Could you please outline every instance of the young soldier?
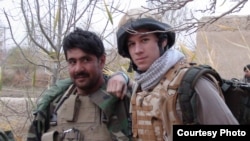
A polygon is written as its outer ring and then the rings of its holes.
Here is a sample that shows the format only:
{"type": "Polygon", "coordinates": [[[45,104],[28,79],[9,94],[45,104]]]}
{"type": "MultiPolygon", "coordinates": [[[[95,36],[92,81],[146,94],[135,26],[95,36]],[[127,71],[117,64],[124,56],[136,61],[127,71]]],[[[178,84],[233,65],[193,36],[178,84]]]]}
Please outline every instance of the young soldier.
{"type": "MultiPolygon", "coordinates": [[[[177,94],[178,85],[173,85],[180,83],[183,75],[179,68],[188,67],[188,63],[185,62],[185,58],[183,54],[177,50],[173,48],[175,41],[175,34],[170,25],[155,19],[156,15],[151,15],[145,11],[138,9],[132,9],[123,16],[119,24],[117,35],[118,51],[121,56],[131,59],[133,69],[135,70],[135,93],[132,93],[131,102],[133,136],[135,140],[146,141],[155,141],[172,140],[172,128],[174,124],[184,124],[182,117],[183,111],[181,111],[179,101],[177,94]]],[[[225,103],[218,90],[215,83],[206,77],[204,76],[198,80],[194,87],[197,94],[196,104],[197,122],[200,124],[239,124],[235,118],[225,103]]]]}
{"type": "Polygon", "coordinates": [[[114,96],[106,92],[107,81],[107,77],[104,77],[103,71],[106,59],[104,46],[100,38],[94,33],[78,28],[65,37],[63,41],[63,48],[68,65],[68,68],[70,79],[62,81],[47,92],[47,93],[39,103],[35,119],[30,128],[27,140],[30,141],[55,141],[70,140],[81,141],[85,140],[90,141],[129,141],[130,125],[128,112],[129,106],[129,98],[125,95],[120,93],[123,86],[123,81],[115,81],[120,84],[118,88],[114,88],[112,92],[118,92],[117,96],[114,96]],[[53,111],[46,111],[48,103],[53,101],[54,106],[53,111]],[[122,100],[118,98],[120,94],[123,96],[122,100]]]}

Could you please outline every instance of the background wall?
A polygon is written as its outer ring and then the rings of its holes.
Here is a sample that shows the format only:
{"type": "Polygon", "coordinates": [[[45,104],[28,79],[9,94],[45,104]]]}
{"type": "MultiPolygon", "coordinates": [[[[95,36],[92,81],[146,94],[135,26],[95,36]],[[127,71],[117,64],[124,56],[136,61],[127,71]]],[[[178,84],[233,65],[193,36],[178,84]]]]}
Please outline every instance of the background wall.
{"type": "MultiPolygon", "coordinates": [[[[199,62],[209,64],[218,70],[223,77],[228,78],[236,78],[240,79],[244,76],[243,69],[244,65],[250,64],[250,16],[230,16],[221,19],[213,23],[212,25],[204,27],[197,32],[197,43],[196,54],[199,62]]],[[[206,19],[211,17],[205,17],[200,21],[206,21],[206,19]]]]}

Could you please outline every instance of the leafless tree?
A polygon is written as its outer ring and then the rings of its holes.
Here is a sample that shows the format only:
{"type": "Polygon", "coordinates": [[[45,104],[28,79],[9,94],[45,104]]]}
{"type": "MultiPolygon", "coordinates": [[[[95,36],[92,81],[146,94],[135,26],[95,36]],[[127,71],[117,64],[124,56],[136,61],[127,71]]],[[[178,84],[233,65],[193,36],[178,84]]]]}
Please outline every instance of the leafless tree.
{"type": "MultiPolygon", "coordinates": [[[[4,12],[6,18],[8,22],[10,29],[11,37],[17,47],[19,47],[21,51],[23,47],[28,46],[33,53],[33,59],[27,57],[23,51],[22,53],[26,60],[36,66],[43,67],[50,74],[52,79],[50,84],[54,84],[56,80],[60,79],[60,74],[65,67],[65,61],[61,43],[64,36],[71,30],[79,26],[84,29],[89,30],[95,30],[94,27],[95,22],[101,22],[102,28],[98,32],[103,40],[108,41],[108,36],[112,31],[108,31],[107,28],[112,22],[108,16],[108,15],[117,15],[109,7],[117,7],[114,5],[114,1],[107,3],[105,1],[91,0],[87,1],[81,0],[74,0],[70,1],[66,0],[55,0],[41,1],[37,0],[31,1],[21,0],[17,8],[12,10],[19,10],[18,20],[20,20],[20,24],[24,21],[26,35],[22,41],[17,41],[11,20],[12,19],[17,20],[16,17],[5,11],[4,12]],[[99,21],[95,21],[94,17],[99,17],[99,21]]],[[[111,41],[106,43],[111,44],[111,41]]],[[[118,2],[115,3],[119,4],[118,2]]]]}
{"type": "Polygon", "coordinates": [[[196,7],[193,10],[188,8],[188,4],[194,4],[198,1],[196,0],[147,0],[148,4],[149,2],[149,8],[144,7],[149,10],[149,11],[154,10],[158,11],[158,14],[161,14],[166,16],[169,22],[173,24],[176,31],[186,31],[186,32],[190,31],[194,32],[198,29],[203,27],[206,25],[214,23],[214,22],[223,17],[227,15],[239,12],[245,5],[248,0],[236,0],[238,1],[232,0],[228,1],[224,0],[222,1],[221,5],[225,4],[227,2],[231,2],[232,4],[231,6],[227,8],[224,12],[216,16],[214,16],[206,21],[201,21],[200,22],[199,17],[196,17],[197,13],[205,15],[210,15],[215,13],[218,8],[218,2],[221,0],[209,0],[201,1],[206,5],[205,9],[204,7],[196,7]]]}
{"type": "Polygon", "coordinates": [[[177,37],[182,34],[182,36],[185,36],[185,40],[186,44],[191,44],[187,46],[190,47],[195,46],[195,41],[186,40],[186,38],[188,35],[190,40],[194,39],[190,36],[193,36],[196,31],[205,26],[212,24],[221,18],[230,14],[233,14],[239,12],[245,5],[248,0],[228,0],[230,1],[222,0],[201,0],[203,1],[197,0],[146,0],[147,4],[147,6],[142,6],[143,9],[145,9],[145,12],[154,12],[155,16],[159,16],[173,27],[171,30],[173,30],[177,33],[177,37]],[[218,11],[220,7],[221,6],[225,5],[230,2],[231,3],[230,7],[227,7],[224,12],[216,15],[217,16],[212,16],[202,21],[200,20],[202,16],[209,16],[216,13],[217,9],[218,11]],[[197,5],[197,2],[204,5],[203,7],[199,7],[199,5],[197,5]],[[196,5],[192,7],[190,5],[196,5]],[[191,43],[186,43],[189,42],[191,43]]]}
{"type": "MultiPolygon", "coordinates": [[[[115,49],[117,45],[111,40],[114,36],[115,30],[108,30],[108,27],[113,23],[113,19],[120,14],[127,12],[121,5],[120,3],[115,0],[111,0],[107,3],[103,0],[90,0],[86,1],[82,0],[51,0],[43,1],[35,0],[31,1],[20,0],[19,3],[15,0],[16,9],[12,9],[20,11],[18,15],[14,15],[8,11],[3,11],[7,20],[12,39],[17,47],[22,51],[27,47],[31,50],[33,57],[26,55],[23,51],[23,55],[28,62],[33,64],[36,66],[44,68],[51,74],[52,79],[50,84],[54,84],[57,79],[59,79],[61,74],[65,67],[65,61],[61,43],[64,36],[73,29],[78,26],[88,30],[92,30],[97,31],[104,42],[115,49]],[[25,32],[26,34],[20,42],[15,35],[14,26],[12,22],[14,20],[19,20],[20,26],[23,22],[25,26],[25,32]],[[97,29],[94,25],[101,22],[101,27],[97,29]],[[101,17],[97,20],[93,17],[101,17]]],[[[174,26],[174,31],[189,31],[194,32],[198,29],[208,24],[211,24],[226,15],[237,12],[245,6],[247,0],[242,0],[234,1],[234,5],[225,12],[217,16],[208,19],[208,21],[200,21],[193,12],[207,13],[213,14],[216,10],[217,0],[210,0],[207,7],[204,9],[199,9],[195,11],[192,11],[186,7],[190,3],[195,2],[195,0],[146,0],[149,6],[145,7],[141,7],[151,11],[156,11],[161,15],[167,18],[169,22],[174,26]]],[[[6,107],[14,113],[18,113],[18,111],[13,111],[12,105],[11,107],[6,107]]],[[[17,105],[15,102],[13,107],[17,105]]]]}
{"type": "MultiPolygon", "coordinates": [[[[26,37],[21,42],[17,42],[15,39],[10,20],[13,16],[5,11],[5,15],[8,22],[13,40],[20,49],[25,46],[30,47],[30,50],[33,50],[33,55],[37,59],[30,60],[30,58],[26,58],[27,61],[37,66],[44,67],[52,76],[51,84],[54,84],[55,81],[60,78],[60,74],[65,66],[65,62],[64,62],[61,43],[63,38],[69,31],[77,26],[80,26],[86,29],[94,30],[93,25],[97,23],[102,23],[101,29],[98,29],[101,37],[106,43],[113,47],[115,46],[110,37],[110,35],[115,36],[113,30],[107,30],[107,27],[111,24],[114,17],[121,13],[127,12],[122,8],[119,2],[112,0],[107,3],[105,1],[95,0],[83,1],[85,0],[74,0],[70,1],[66,0],[52,0],[44,1],[34,0],[33,2],[21,0],[19,7],[21,15],[21,21],[24,21],[26,28],[26,37]],[[97,20],[93,19],[99,14],[104,18],[97,20]],[[107,16],[103,17],[103,12],[107,16]]],[[[195,0],[146,0],[149,6],[145,7],[141,7],[151,11],[153,10],[168,18],[170,22],[174,22],[174,30],[177,31],[195,32],[199,28],[204,26],[207,24],[211,24],[220,18],[231,13],[237,12],[242,8],[243,8],[247,0],[234,1],[234,5],[223,14],[215,16],[207,21],[201,21],[186,7],[190,3],[195,2],[195,0]],[[184,17],[180,15],[189,15],[184,17]],[[179,19],[180,16],[183,19],[179,19]],[[189,11],[191,12],[184,12],[189,11]]],[[[216,10],[217,0],[209,0],[207,5],[209,6],[204,9],[199,9],[194,12],[213,14],[216,10]]]]}

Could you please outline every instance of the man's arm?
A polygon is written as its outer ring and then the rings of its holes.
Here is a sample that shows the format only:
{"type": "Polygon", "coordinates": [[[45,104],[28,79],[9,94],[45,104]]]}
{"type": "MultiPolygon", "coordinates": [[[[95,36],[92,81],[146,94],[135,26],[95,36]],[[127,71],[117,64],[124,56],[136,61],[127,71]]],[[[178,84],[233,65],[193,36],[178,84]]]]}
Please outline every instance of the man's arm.
{"type": "Polygon", "coordinates": [[[43,93],[41,98],[39,100],[37,106],[37,110],[42,110],[46,109],[53,100],[64,93],[73,82],[72,82],[70,78],[66,78],[68,79],[65,79],[57,81],[55,85],[53,85],[43,93]]]}
{"type": "Polygon", "coordinates": [[[125,95],[129,93],[129,92],[127,91],[132,89],[133,81],[129,78],[127,74],[121,71],[119,71],[117,72],[110,76],[110,77],[107,84],[107,88],[106,90],[107,92],[112,94],[121,99],[123,99],[125,95]]]}
{"type": "Polygon", "coordinates": [[[213,83],[209,80],[205,78],[200,78],[197,82],[195,86],[195,89],[198,95],[197,106],[198,109],[197,114],[199,122],[199,123],[204,124],[222,124],[220,125],[227,124],[238,124],[238,122],[226,104],[224,100],[220,95],[218,90],[213,83]]]}

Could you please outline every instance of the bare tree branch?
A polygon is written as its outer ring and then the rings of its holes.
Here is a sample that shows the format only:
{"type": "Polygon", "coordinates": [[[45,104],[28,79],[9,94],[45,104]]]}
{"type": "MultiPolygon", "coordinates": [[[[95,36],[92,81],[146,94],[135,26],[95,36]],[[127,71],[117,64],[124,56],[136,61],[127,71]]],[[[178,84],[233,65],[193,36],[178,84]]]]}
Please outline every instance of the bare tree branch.
{"type": "Polygon", "coordinates": [[[12,39],[17,46],[20,50],[21,54],[24,56],[25,60],[34,65],[44,67],[50,70],[50,68],[46,66],[42,65],[38,65],[26,57],[26,56],[22,50],[22,47],[20,45],[27,37],[27,36],[23,38],[23,40],[19,43],[18,44],[14,37],[12,27],[10,23],[9,19],[6,12],[4,11],[5,16],[7,20],[10,30],[10,32],[12,39]]]}
{"type": "MultiPolygon", "coordinates": [[[[40,11],[40,7],[39,2],[40,1],[36,0],[36,9],[38,20],[37,20],[41,31],[43,36],[45,37],[52,48],[55,48],[53,49],[57,51],[57,48],[55,47],[53,43],[47,35],[47,33],[45,31],[41,22],[40,11]]],[[[59,8],[61,5],[60,0],[59,2],[59,8]]],[[[42,48],[44,47],[39,47],[42,48]]],[[[53,57],[52,55],[51,57],[53,57]]],[[[59,11],[60,13],[60,10],[59,11]]]]}

